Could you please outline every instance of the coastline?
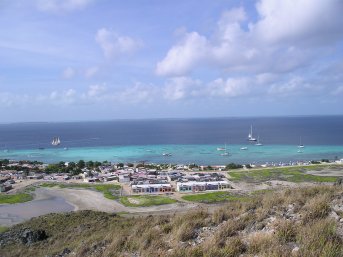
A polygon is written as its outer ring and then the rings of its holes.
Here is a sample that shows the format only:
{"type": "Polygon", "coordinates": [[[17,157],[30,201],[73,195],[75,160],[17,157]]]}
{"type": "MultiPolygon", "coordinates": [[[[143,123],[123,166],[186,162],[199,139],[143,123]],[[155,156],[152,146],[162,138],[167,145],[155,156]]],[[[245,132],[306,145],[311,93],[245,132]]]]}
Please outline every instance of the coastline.
{"type": "Polygon", "coordinates": [[[168,163],[179,164],[196,163],[200,165],[225,165],[232,162],[244,164],[251,163],[261,164],[268,163],[287,163],[301,161],[319,160],[325,158],[332,160],[343,158],[343,146],[337,145],[312,145],[306,146],[300,154],[296,145],[269,145],[266,143],[262,146],[248,144],[242,144],[228,145],[228,156],[222,156],[217,148],[223,146],[216,144],[199,144],[195,145],[179,144],[157,145],[109,146],[79,147],[71,147],[66,150],[62,147],[41,149],[20,149],[16,150],[0,151],[0,159],[21,160],[41,161],[45,163],[55,163],[61,161],[75,161],[82,160],[122,162],[126,163],[130,162],[135,163],[139,162],[143,160],[152,163],[168,163]],[[240,147],[247,147],[248,149],[243,151],[240,147]],[[167,152],[171,154],[167,156],[162,154],[167,152]]]}

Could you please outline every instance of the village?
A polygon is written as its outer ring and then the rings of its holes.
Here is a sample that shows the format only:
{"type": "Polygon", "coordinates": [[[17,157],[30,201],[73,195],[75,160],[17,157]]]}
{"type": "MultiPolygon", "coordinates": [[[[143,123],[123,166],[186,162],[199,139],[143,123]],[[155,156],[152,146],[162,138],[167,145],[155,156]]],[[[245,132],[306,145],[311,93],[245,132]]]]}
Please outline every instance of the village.
{"type": "MultiPolygon", "coordinates": [[[[39,182],[88,183],[113,183],[121,185],[125,195],[146,194],[171,194],[175,192],[185,193],[192,192],[215,191],[229,189],[233,189],[234,185],[227,176],[228,170],[240,169],[261,168],[279,166],[281,167],[301,165],[305,166],[318,162],[295,162],[275,164],[252,165],[241,165],[232,163],[225,166],[199,166],[195,164],[186,165],[156,164],[147,164],[143,163],[133,164],[129,164],[105,162],[89,162],[79,161],[78,163],[64,162],[57,164],[47,164],[38,162],[1,160],[0,163],[1,168],[0,175],[0,186],[1,192],[7,192],[20,187],[16,185],[27,181],[39,182]]],[[[333,163],[338,163],[342,164],[343,160],[337,160],[333,163]]]]}

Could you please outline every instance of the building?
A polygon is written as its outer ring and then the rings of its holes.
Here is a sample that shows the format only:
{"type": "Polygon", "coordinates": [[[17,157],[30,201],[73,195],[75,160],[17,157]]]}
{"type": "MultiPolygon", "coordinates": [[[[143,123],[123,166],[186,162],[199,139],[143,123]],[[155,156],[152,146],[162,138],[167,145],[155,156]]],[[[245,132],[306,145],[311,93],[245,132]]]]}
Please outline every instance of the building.
{"type": "Polygon", "coordinates": [[[148,193],[153,193],[157,194],[160,193],[164,193],[173,192],[173,187],[169,184],[145,184],[141,185],[132,185],[131,188],[133,194],[148,193]]]}
{"type": "Polygon", "coordinates": [[[195,192],[211,190],[222,190],[226,189],[231,188],[231,187],[227,181],[213,181],[205,182],[192,181],[188,182],[178,182],[177,185],[177,191],[182,192],[195,192]]]}

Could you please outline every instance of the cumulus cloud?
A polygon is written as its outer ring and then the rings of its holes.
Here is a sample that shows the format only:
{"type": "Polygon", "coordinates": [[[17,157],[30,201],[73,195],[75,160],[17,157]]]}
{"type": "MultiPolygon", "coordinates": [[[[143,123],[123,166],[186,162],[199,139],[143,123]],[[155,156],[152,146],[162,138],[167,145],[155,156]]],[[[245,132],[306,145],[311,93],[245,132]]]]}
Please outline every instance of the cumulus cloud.
{"type": "Polygon", "coordinates": [[[36,0],[36,5],[38,9],[42,11],[53,12],[59,12],[70,11],[79,10],[84,8],[91,4],[94,0],[36,0]]]}
{"type": "Polygon", "coordinates": [[[165,85],[163,89],[164,93],[164,98],[168,100],[174,101],[192,97],[203,94],[202,93],[202,89],[203,90],[201,81],[192,79],[193,78],[185,77],[176,77],[167,80],[165,85]]]}
{"type": "Polygon", "coordinates": [[[208,89],[209,93],[213,96],[226,97],[235,97],[247,94],[250,91],[249,86],[251,83],[250,79],[246,78],[230,78],[226,80],[219,78],[210,83],[208,89]]]}
{"type": "Polygon", "coordinates": [[[123,36],[119,35],[112,31],[107,29],[108,28],[102,28],[97,31],[95,38],[95,39],[102,49],[104,54],[106,58],[116,57],[123,54],[130,54],[142,47],[142,42],[139,40],[134,39],[128,36],[123,36]]]}
{"type": "Polygon", "coordinates": [[[204,66],[218,68],[228,71],[258,73],[275,72],[273,73],[291,72],[299,68],[310,64],[328,48],[334,47],[334,43],[343,38],[343,6],[343,2],[339,0],[320,0],[316,1],[302,0],[277,1],[273,0],[260,0],[256,5],[258,17],[256,21],[249,20],[245,11],[242,7],[233,9],[223,13],[217,24],[214,34],[207,37],[195,31],[184,34],[180,41],[170,48],[166,55],[156,66],[156,74],[164,76],[181,76],[189,73],[199,67],[204,66]]]}

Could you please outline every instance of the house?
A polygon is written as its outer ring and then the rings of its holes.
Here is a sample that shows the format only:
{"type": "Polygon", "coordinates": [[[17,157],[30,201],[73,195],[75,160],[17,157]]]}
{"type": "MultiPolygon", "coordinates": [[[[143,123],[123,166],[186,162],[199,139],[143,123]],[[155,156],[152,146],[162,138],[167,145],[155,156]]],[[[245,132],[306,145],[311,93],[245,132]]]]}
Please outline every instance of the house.
{"type": "Polygon", "coordinates": [[[211,190],[220,190],[227,189],[231,188],[231,187],[227,181],[215,181],[205,182],[191,181],[189,182],[177,182],[177,191],[182,192],[195,192],[211,190]]]}
{"type": "Polygon", "coordinates": [[[130,176],[127,174],[120,174],[119,177],[119,182],[122,183],[129,183],[130,181],[130,176]]]}
{"type": "Polygon", "coordinates": [[[132,193],[136,194],[145,193],[164,193],[173,192],[173,187],[169,184],[145,184],[141,185],[132,185],[131,187],[132,193]]]}

